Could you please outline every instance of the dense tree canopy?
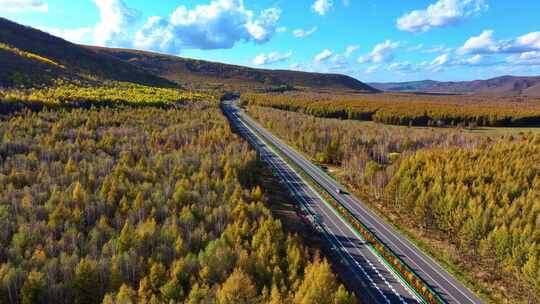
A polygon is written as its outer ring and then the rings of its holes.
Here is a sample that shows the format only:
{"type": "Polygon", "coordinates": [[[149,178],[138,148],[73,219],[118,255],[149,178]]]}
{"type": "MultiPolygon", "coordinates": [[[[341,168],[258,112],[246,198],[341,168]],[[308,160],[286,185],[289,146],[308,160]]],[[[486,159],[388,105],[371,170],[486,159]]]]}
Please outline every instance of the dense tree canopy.
{"type": "Polygon", "coordinates": [[[104,83],[98,86],[92,85],[77,85],[66,83],[61,80],[56,80],[56,86],[39,88],[23,89],[0,89],[0,113],[10,113],[23,108],[31,108],[35,110],[41,109],[45,107],[52,108],[78,108],[83,107],[88,108],[92,106],[117,106],[121,104],[135,106],[150,106],[172,107],[181,105],[188,102],[206,100],[216,100],[217,93],[213,94],[201,93],[194,93],[172,88],[167,88],[153,87],[135,84],[110,81],[104,83]]]}
{"type": "Polygon", "coordinates": [[[277,303],[293,303],[307,280],[317,280],[319,276],[327,280],[330,294],[343,304],[355,298],[341,287],[329,267],[312,274],[310,269],[326,262],[313,259],[313,254],[298,238],[285,233],[280,223],[265,206],[266,198],[257,178],[260,166],[255,154],[242,139],[233,134],[215,102],[194,100],[171,107],[110,106],[84,109],[64,108],[13,112],[3,116],[0,122],[0,303],[160,303],[277,303]]]}
{"type": "Polygon", "coordinates": [[[363,196],[371,199],[386,212],[390,212],[400,226],[412,228],[412,232],[423,237],[431,235],[454,249],[463,267],[471,272],[475,278],[511,302],[540,300],[540,244],[540,136],[531,134],[515,134],[511,136],[482,136],[453,129],[434,129],[387,126],[343,120],[318,118],[298,113],[259,107],[249,107],[248,112],[271,131],[322,164],[331,165],[338,169],[335,173],[339,179],[350,185],[363,196]]]}
{"type": "Polygon", "coordinates": [[[300,112],[320,117],[373,121],[393,125],[440,126],[499,126],[522,125],[540,125],[540,105],[532,99],[521,97],[498,97],[490,96],[486,97],[478,96],[437,96],[405,94],[311,94],[303,93],[273,94],[242,94],[242,101],[247,104],[256,105],[300,112]]]}
{"type": "Polygon", "coordinates": [[[361,123],[353,121],[316,118],[308,115],[260,107],[249,107],[249,113],[273,132],[307,154],[320,163],[341,166],[342,177],[349,183],[366,188],[368,192],[375,197],[382,197],[386,185],[397,169],[402,159],[406,159],[414,152],[422,149],[435,148],[445,149],[451,147],[469,148],[488,144],[489,140],[452,129],[445,129],[443,133],[428,129],[419,129],[361,123]]]}
{"type": "Polygon", "coordinates": [[[493,279],[516,277],[527,287],[529,295],[539,300],[540,290],[538,282],[540,275],[540,266],[537,261],[540,255],[540,137],[537,136],[521,142],[496,144],[486,149],[437,151],[421,152],[403,162],[399,170],[387,187],[387,193],[401,212],[405,213],[428,229],[432,229],[444,233],[448,241],[456,245],[463,255],[476,260],[488,269],[493,279]]]}

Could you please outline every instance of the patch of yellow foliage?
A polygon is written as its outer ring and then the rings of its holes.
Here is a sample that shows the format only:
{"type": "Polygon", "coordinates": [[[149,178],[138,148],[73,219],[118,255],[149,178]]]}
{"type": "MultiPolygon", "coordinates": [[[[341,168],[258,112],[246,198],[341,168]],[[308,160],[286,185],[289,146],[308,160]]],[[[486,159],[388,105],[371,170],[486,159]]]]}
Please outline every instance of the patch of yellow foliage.
{"type": "Polygon", "coordinates": [[[22,57],[25,57],[34,60],[42,62],[59,67],[65,70],[65,66],[52,60],[48,58],[44,57],[28,52],[19,49],[9,45],[2,43],[0,43],[0,49],[2,49],[13,53],[22,57]]]}

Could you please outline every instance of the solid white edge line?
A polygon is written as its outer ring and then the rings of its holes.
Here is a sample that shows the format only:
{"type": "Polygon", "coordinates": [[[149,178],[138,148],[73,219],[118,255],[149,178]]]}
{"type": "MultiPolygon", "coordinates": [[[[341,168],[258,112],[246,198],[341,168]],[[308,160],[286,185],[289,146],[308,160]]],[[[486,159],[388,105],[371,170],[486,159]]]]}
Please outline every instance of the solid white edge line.
{"type": "MultiPolygon", "coordinates": [[[[388,233],[394,236],[395,239],[402,245],[411,251],[416,257],[420,259],[426,264],[431,267],[431,270],[436,273],[447,283],[472,303],[478,303],[466,294],[445,276],[452,276],[452,275],[442,268],[438,264],[432,257],[424,253],[423,255],[431,261],[427,261],[422,255],[417,252],[424,252],[414,244],[407,240],[416,250],[404,242],[400,237],[396,236],[399,232],[393,232],[388,229],[389,224],[385,222],[381,222],[374,217],[371,210],[368,212],[363,212],[369,215],[371,221],[375,221],[388,233]],[[434,267],[436,265],[446,272],[446,275],[434,267]]],[[[289,148],[298,155],[297,155],[306,165],[310,166],[316,170],[321,170],[310,163],[297,151],[291,147],[289,148]]],[[[323,172],[321,174],[318,172],[320,177],[331,181],[329,182],[341,187],[341,184],[336,181],[330,176],[323,172]]],[[[461,302],[440,285],[436,285],[440,288],[449,296],[458,303],[461,302]]],[[[279,139],[267,131],[271,137],[282,145],[286,145],[279,139]]],[[[438,282],[431,275],[424,271],[423,273],[433,281],[438,282]]],[[[384,237],[393,245],[397,248],[399,248],[394,241],[393,241],[388,237],[384,237]]],[[[409,259],[417,268],[422,269],[421,268],[410,256],[409,259]]],[[[474,294],[467,286],[463,285],[462,287],[468,290],[471,294],[474,294]]],[[[364,205],[360,200],[356,198],[357,201],[364,205]]],[[[252,120],[247,114],[243,113],[252,120]]],[[[362,206],[365,210],[367,207],[362,206]]],[[[260,126],[260,128],[265,129],[260,126]]]]}
{"type": "MultiPolygon", "coordinates": [[[[394,271],[389,271],[392,276],[396,279],[396,281],[400,283],[409,294],[413,296],[417,301],[422,302],[418,298],[410,289],[410,287],[402,282],[402,278],[397,276],[394,271]]],[[[236,113],[232,113],[242,124],[252,132],[254,136],[255,136],[264,143],[267,142],[261,138],[257,133],[253,131],[251,127],[246,124],[236,113]]],[[[403,299],[393,288],[386,280],[385,278],[381,276],[377,269],[373,269],[377,272],[381,279],[383,279],[387,285],[403,303],[407,303],[403,299]]],[[[312,188],[307,182],[306,184],[321,200],[327,204],[325,200],[321,197],[319,193],[312,188]]],[[[362,238],[355,230],[351,228],[348,222],[342,220],[348,228],[356,235],[362,238]]],[[[367,247],[372,253],[376,259],[379,259],[370,246],[367,247]]],[[[272,147],[268,146],[269,150],[270,149],[281,159],[280,155],[276,153],[272,147]]],[[[284,161],[284,162],[292,171],[296,173],[296,172],[288,163],[284,161]]],[[[341,218],[332,207],[331,210],[340,218],[341,218]]],[[[343,232],[336,224],[336,228],[340,230],[343,234],[343,232]]],[[[384,267],[388,270],[387,266],[383,263],[382,263],[384,267]]],[[[351,257],[356,264],[357,262],[351,257]]],[[[379,289],[376,285],[375,288],[379,289]]],[[[382,295],[386,298],[384,294],[382,295]]],[[[368,260],[365,261],[369,262],[368,260]]]]}

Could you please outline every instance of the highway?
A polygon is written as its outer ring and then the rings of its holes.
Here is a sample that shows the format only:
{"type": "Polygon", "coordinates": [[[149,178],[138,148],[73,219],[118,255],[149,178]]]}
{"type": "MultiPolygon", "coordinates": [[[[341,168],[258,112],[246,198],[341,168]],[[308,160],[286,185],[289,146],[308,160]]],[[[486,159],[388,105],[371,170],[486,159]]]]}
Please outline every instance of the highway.
{"type": "Polygon", "coordinates": [[[323,233],[349,264],[361,290],[367,290],[367,303],[409,303],[418,301],[409,288],[404,285],[385,264],[352,228],[342,219],[324,201],[273,149],[278,149],[314,180],[317,184],[328,192],[394,252],[444,300],[448,303],[483,303],[478,297],[446,271],[435,261],[424,253],[394,228],[367,207],[362,201],[350,194],[338,194],[335,189],[345,189],[341,185],[320,168],[312,163],[301,154],[288,146],[258,124],[232,102],[228,101],[223,103],[223,108],[231,123],[259,152],[263,160],[271,165],[294,195],[307,209],[313,216],[315,223],[320,225],[323,233]],[[272,147],[265,143],[271,143],[272,147]]]}
{"type": "Polygon", "coordinates": [[[361,236],[330,206],[324,200],[294,169],[290,167],[274,149],[263,141],[244,121],[241,115],[230,102],[224,102],[223,107],[225,113],[238,133],[245,138],[258,151],[260,158],[268,164],[278,176],[283,184],[287,187],[290,193],[300,204],[305,213],[331,246],[343,264],[347,266],[347,273],[350,277],[348,281],[353,282],[355,292],[362,303],[420,303],[419,299],[407,285],[400,279],[393,272],[377,254],[371,245],[367,244],[361,236]]]}

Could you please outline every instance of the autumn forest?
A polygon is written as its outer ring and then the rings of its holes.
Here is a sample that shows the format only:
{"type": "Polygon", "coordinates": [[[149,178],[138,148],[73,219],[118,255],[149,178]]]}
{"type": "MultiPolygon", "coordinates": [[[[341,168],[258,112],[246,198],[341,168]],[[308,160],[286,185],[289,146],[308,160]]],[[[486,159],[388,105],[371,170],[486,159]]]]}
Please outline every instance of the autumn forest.
{"type": "MultiPolygon", "coordinates": [[[[372,214],[376,223],[388,223],[390,233],[418,247],[409,252],[424,254],[465,289],[486,303],[540,303],[540,99],[518,92],[507,94],[390,93],[381,91],[347,75],[251,68],[126,49],[114,49],[76,44],[0,17],[0,303],[119,304],[145,303],[236,304],[354,304],[371,297],[385,304],[393,291],[382,292],[379,287],[399,290],[413,302],[421,298],[427,303],[443,303],[436,290],[389,247],[342,202],[354,202],[372,214]],[[294,149],[278,149],[273,136],[294,149]],[[246,133],[260,139],[250,147],[246,133]],[[319,184],[309,172],[318,172],[319,184]],[[390,283],[376,269],[384,271],[390,283]]],[[[262,60],[277,60],[272,52],[262,60]]]]}
{"type": "Polygon", "coordinates": [[[401,127],[347,120],[318,118],[309,115],[252,105],[250,95],[246,100],[248,112],[272,132],[332,171],[335,176],[347,184],[393,222],[402,227],[442,261],[453,265],[456,274],[461,276],[480,292],[485,293],[494,303],[508,297],[514,301],[538,299],[540,292],[540,191],[540,135],[526,132],[502,133],[498,135],[484,135],[459,129],[421,128],[401,127]]]}
{"type": "Polygon", "coordinates": [[[261,165],[246,143],[232,133],[216,102],[189,100],[179,107],[93,107],[89,109],[45,109],[37,112],[24,110],[3,116],[0,128],[2,165],[0,169],[0,249],[0,302],[5,303],[159,303],[167,302],[216,303],[313,303],[315,298],[328,303],[355,303],[353,297],[337,281],[328,263],[303,244],[299,238],[286,233],[265,205],[266,198],[256,177],[261,165]],[[322,283],[326,289],[315,290],[311,286],[322,283]]]}

